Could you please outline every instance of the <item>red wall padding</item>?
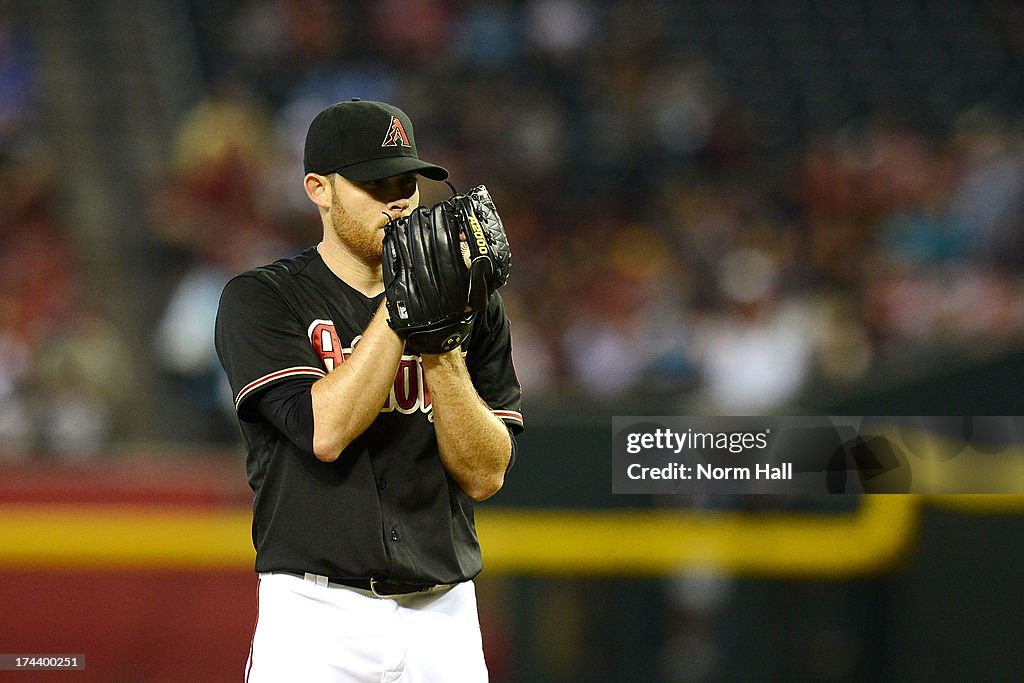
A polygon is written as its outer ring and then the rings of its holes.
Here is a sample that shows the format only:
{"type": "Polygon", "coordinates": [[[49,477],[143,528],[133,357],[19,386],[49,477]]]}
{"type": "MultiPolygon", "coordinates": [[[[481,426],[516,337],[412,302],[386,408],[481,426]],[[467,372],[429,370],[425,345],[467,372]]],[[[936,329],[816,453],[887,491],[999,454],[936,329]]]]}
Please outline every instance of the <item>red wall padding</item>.
{"type": "MultiPolygon", "coordinates": [[[[255,615],[257,578],[251,568],[162,570],[128,567],[78,568],[54,566],[0,566],[0,654],[85,654],[86,671],[40,672],[0,672],[0,680],[123,683],[164,683],[242,681],[255,615]]],[[[240,461],[225,456],[198,460],[138,459],[94,465],[0,468],[0,503],[32,504],[46,510],[53,504],[113,503],[144,511],[147,507],[201,509],[247,506],[251,500],[240,461]]]]}
{"type": "Polygon", "coordinates": [[[85,672],[0,672],[0,680],[36,681],[48,680],[114,683],[169,683],[242,680],[255,614],[256,575],[250,571],[163,571],[114,569],[108,570],[0,570],[0,654],[86,654],[85,672]]]}

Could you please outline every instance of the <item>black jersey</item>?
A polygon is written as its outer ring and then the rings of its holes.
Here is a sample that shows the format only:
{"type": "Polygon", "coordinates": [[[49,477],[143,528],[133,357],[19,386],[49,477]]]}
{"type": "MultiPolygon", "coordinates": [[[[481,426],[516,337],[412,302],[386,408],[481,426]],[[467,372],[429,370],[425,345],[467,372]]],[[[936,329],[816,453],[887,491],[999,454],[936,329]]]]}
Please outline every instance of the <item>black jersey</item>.
{"type": "MultiPolygon", "coordinates": [[[[382,578],[419,584],[452,583],[472,578],[482,569],[471,500],[447,474],[440,462],[429,395],[418,356],[403,355],[390,395],[375,421],[333,462],[320,462],[261,417],[255,407],[260,391],[292,378],[320,378],[346,361],[382,301],[383,294],[371,299],[347,285],[331,272],[314,247],[295,257],[243,273],[229,281],[222,294],[216,328],[216,348],[232,387],[245,448],[248,479],[254,493],[253,542],[257,552],[255,570],[308,572],[346,579],[382,578]]],[[[463,350],[474,386],[483,400],[515,433],[522,429],[520,389],[512,364],[509,326],[499,295],[494,295],[486,311],[479,315],[463,350]]]]}

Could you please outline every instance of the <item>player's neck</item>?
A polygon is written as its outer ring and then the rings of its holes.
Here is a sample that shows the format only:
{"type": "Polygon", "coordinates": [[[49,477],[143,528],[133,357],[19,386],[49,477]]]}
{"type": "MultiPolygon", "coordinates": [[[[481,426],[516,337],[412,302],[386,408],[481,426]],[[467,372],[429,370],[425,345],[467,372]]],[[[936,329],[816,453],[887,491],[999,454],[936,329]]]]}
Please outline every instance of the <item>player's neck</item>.
{"type": "Polygon", "coordinates": [[[384,289],[381,265],[379,261],[371,264],[359,258],[350,252],[329,241],[325,240],[317,244],[317,249],[328,268],[341,280],[368,298],[372,298],[380,294],[384,289]]]}

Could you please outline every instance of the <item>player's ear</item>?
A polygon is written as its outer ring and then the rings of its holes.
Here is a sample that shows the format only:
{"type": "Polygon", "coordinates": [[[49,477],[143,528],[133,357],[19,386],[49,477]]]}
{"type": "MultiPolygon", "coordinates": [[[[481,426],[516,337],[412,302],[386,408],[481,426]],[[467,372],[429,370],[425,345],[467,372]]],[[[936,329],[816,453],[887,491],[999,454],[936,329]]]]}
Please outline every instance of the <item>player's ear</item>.
{"type": "Polygon", "coordinates": [[[304,177],[304,188],[309,199],[316,205],[325,210],[331,207],[333,196],[333,188],[328,178],[319,174],[309,173],[304,177]]]}

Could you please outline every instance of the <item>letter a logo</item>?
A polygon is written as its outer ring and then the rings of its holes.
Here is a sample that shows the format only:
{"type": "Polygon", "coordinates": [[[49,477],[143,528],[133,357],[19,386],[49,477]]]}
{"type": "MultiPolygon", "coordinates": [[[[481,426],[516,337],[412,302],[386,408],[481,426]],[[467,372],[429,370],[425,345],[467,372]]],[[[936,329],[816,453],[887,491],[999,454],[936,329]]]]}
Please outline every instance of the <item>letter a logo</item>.
{"type": "Polygon", "coordinates": [[[381,146],[384,147],[394,147],[396,146],[411,147],[408,137],[400,120],[396,117],[392,116],[388,132],[385,136],[381,146]]]}

